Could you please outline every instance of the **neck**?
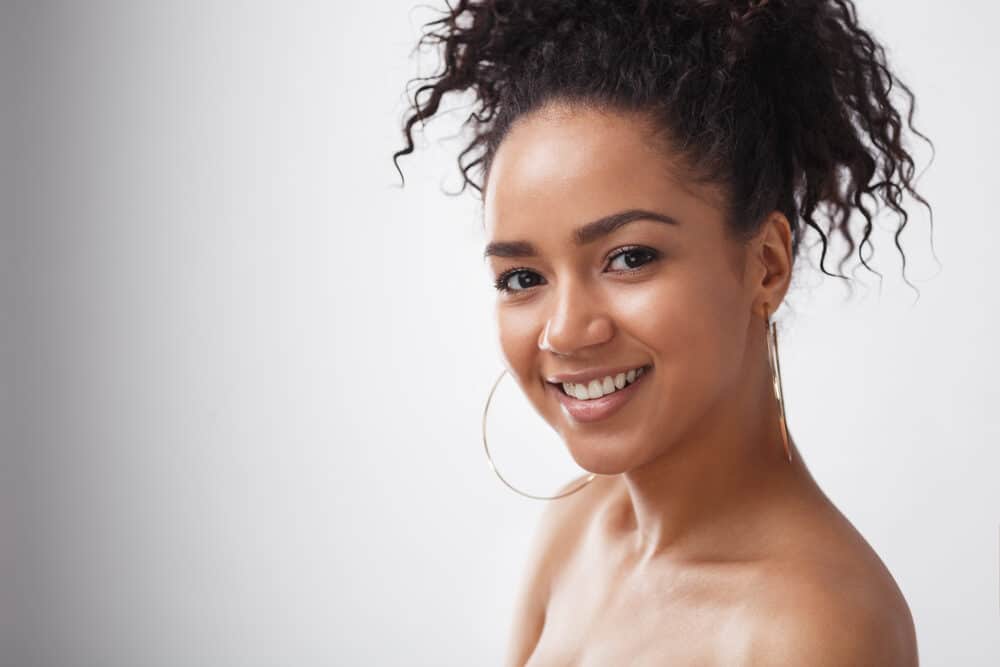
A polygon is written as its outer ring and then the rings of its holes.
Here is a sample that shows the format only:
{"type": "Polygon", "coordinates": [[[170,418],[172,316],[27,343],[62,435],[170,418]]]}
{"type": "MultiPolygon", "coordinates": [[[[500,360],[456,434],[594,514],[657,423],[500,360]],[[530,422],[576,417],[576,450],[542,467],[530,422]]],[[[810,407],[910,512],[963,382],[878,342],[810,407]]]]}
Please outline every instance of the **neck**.
{"type": "Polygon", "coordinates": [[[664,454],[623,474],[623,491],[618,499],[619,523],[630,549],[642,563],[663,553],[672,558],[726,560],[754,557],[754,545],[761,543],[746,532],[756,529],[752,519],[761,517],[760,509],[779,494],[792,494],[797,497],[818,490],[789,434],[790,463],[787,457],[782,437],[779,409],[766,356],[748,355],[764,362],[746,370],[742,381],[682,437],[664,445],[664,454]]]}

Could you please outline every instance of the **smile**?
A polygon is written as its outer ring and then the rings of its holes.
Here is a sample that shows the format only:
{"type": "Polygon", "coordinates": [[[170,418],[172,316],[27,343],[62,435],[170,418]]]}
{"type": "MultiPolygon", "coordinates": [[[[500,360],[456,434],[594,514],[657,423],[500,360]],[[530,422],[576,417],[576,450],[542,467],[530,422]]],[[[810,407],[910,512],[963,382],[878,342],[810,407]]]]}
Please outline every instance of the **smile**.
{"type": "Polygon", "coordinates": [[[595,379],[587,385],[568,383],[547,383],[547,388],[560,402],[565,413],[574,420],[581,422],[592,422],[607,418],[616,412],[632,398],[651,372],[652,366],[648,365],[638,369],[599,380],[595,379]]]}

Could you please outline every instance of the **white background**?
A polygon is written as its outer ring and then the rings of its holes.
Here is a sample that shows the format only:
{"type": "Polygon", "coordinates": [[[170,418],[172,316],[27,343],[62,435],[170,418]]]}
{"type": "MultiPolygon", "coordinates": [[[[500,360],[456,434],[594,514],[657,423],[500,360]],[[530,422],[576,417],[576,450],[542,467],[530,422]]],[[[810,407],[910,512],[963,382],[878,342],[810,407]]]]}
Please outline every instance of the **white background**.
{"type": "MultiPolygon", "coordinates": [[[[430,13],[411,2],[5,2],[0,13],[2,216],[0,235],[2,461],[0,477],[0,658],[5,666],[499,665],[526,550],[543,504],[515,495],[492,474],[482,451],[480,423],[484,399],[500,368],[476,194],[444,195],[458,189],[456,123],[436,120],[401,164],[408,181],[402,190],[390,156],[401,144],[404,84],[419,68],[410,51],[430,13]]],[[[888,48],[891,64],[918,95],[917,125],[937,143],[937,157],[918,185],[934,205],[936,266],[931,258],[926,211],[917,206],[902,239],[920,299],[902,283],[890,216],[882,217],[874,263],[887,277],[880,299],[873,274],[858,273],[873,289],[845,302],[842,288],[802,262],[793,292],[779,314],[781,359],[790,428],[817,480],[872,544],[896,577],[915,614],[922,665],[1000,665],[999,351],[997,180],[997,10],[992,2],[863,1],[861,16],[888,48]]],[[[526,404],[509,403],[500,421],[521,425],[526,441],[547,431],[526,404]]],[[[914,144],[923,169],[929,151],[914,144]]]]}

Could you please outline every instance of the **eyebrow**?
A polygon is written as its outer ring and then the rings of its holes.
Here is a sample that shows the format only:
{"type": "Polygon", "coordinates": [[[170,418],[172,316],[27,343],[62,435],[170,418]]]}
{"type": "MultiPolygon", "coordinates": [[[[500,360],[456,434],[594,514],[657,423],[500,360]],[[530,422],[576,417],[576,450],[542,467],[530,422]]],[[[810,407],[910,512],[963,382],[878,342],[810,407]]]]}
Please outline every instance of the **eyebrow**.
{"type": "MultiPolygon", "coordinates": [[[[617,229],[631,222],[646,219],[672,225],[680,225],[677,220],[669,216],[652,211],[641,209],[629,209],[603,217],[577,228],[572,235],[572,241],[579,246],[585,245],[610,234],[617,229]]],[[[497,241],[488,243],[483,254],[484,259],[491,256],[512,258],[523,257],[535,257],[540,254],[533,244],[527,241],[497,241]]]]}

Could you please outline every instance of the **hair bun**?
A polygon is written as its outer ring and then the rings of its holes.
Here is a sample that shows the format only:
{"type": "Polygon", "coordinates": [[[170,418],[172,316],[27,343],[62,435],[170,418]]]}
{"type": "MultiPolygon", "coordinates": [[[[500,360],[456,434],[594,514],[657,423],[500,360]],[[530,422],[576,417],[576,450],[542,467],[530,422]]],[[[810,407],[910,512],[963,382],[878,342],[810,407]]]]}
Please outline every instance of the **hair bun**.
{"type": "Polygon", "coordinates": [[[483,193],[496,149],[516,118],[553,101],[583,102],[599,108],[648,112],[667,137],[672,137],[693,178],[718,183],[727,194],[730,226],[737,236],[752,235],[769,212],[779,209],[790,221],[796,253],[806,230],[813,229],[823,243],[819,269],[832,276],[824,266],[829,241],[836,235],[848,245],[839,267],[857,250],[861,264],[872,271],[863,251],[873,229],[871,204],[885,204],[900,217],[894,242],[907,263],[898,239],[909,218],[901,198],[908,193],[933,213],[929,204],[914,190],[914,162],[904,143],[906,129],[929,142],[913,125],[914,95],[888,68],[883,47],[859,24],[852,0],[460,0],[428,25],[418,44],[440,45],[444,69],[434,77],[420,78],[402,132],[407,145],[393,154],[393,161],[413,151],[412,126],[435,115],[446,93],[473,90],[476,104],[464,124],[473,130],[473,138],[457,158],[464,182],[483,193]],[[906,95],[906,119],[890,98],[894,88],[906,95]],[[857,212],[866,221],[860,234],[850,226],[857,212]],[[468,173],[478,166],[480,183],[468,173]]]}

